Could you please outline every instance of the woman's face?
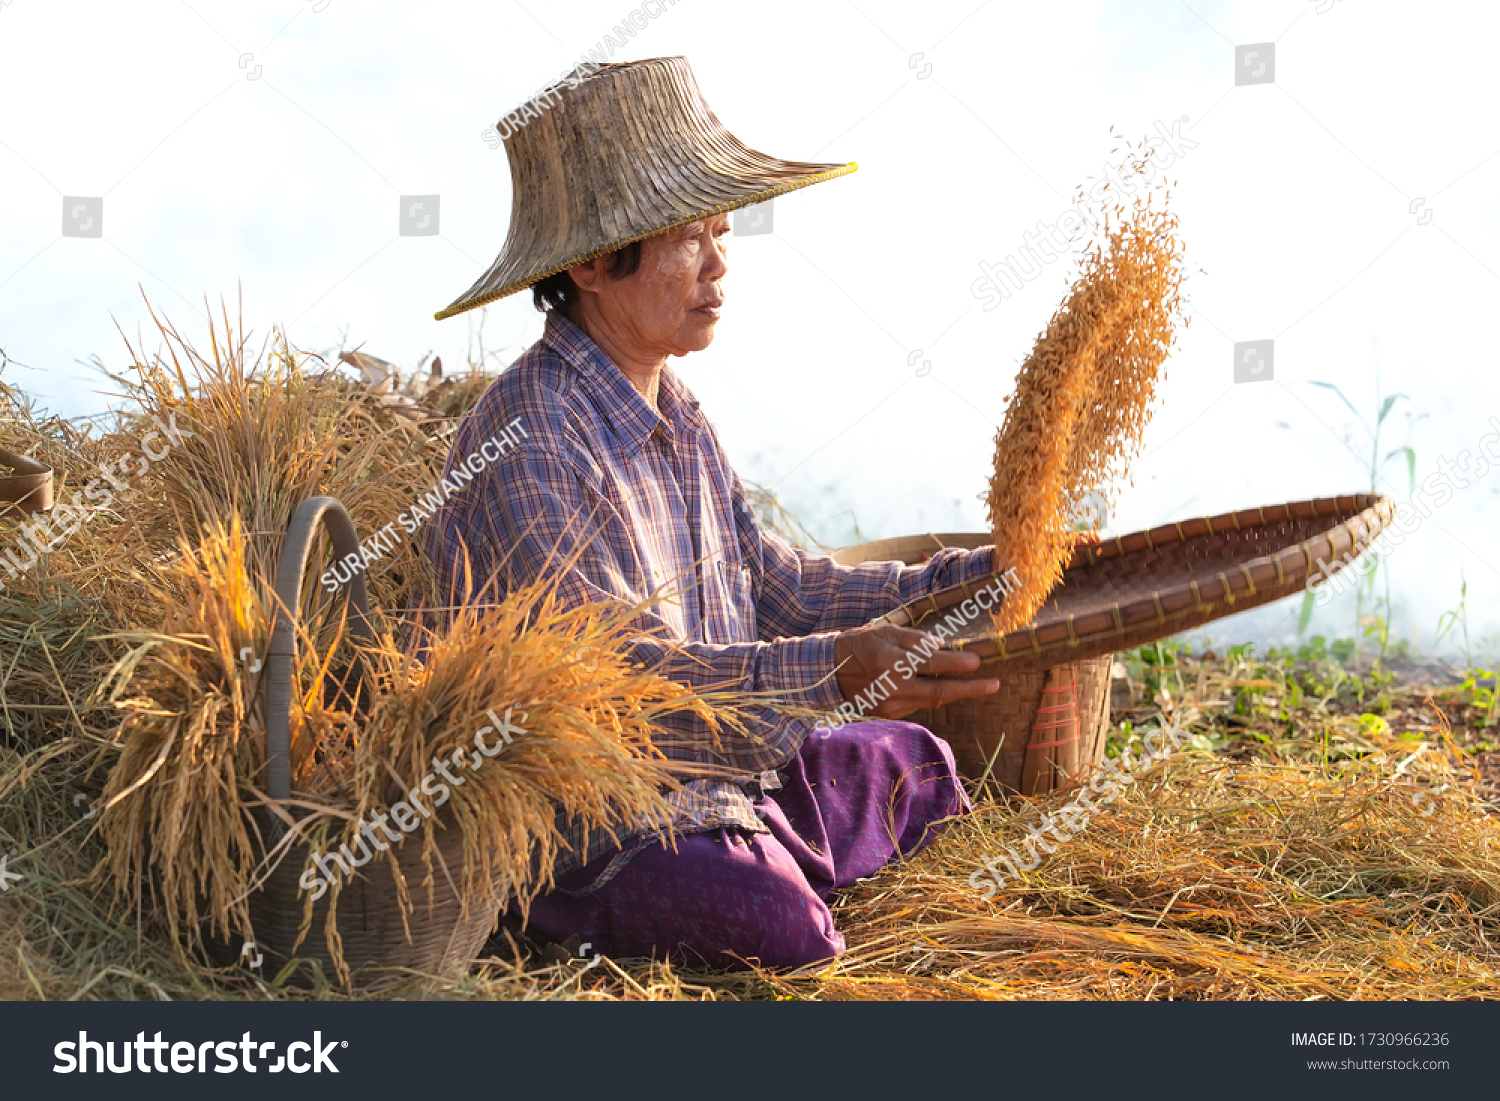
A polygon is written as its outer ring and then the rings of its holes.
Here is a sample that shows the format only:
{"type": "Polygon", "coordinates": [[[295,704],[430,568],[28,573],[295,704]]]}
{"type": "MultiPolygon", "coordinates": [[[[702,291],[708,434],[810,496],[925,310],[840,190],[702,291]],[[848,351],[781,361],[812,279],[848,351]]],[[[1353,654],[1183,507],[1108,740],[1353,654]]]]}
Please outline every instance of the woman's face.
{"type": "Polygon", "coordinates": [[[727,272],[728,214],[719,214],[642,241],[641,263],[635,273],[622,279],[597,278],[592,281],[597,311],[616,339],[627,341],[638,356],[679,356],[706,348],[712,341],[725,296],[719,282],[727,272]]]}

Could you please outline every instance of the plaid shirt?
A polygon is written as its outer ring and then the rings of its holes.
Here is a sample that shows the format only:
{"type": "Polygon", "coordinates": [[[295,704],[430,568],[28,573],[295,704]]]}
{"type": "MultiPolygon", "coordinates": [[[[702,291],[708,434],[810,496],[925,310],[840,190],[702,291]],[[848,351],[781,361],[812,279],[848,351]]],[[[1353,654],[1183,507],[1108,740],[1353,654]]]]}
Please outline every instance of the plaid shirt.
{"type": "MultiPolygon", "coordinates": [[[[524,429],[518,445],[488,464],[427,523],[424,546],[440,588],[459,602],[477,598],[464,587],[461,545],[468,547],[474,588],[494,574],[501,588],[537,577],[551,560],[577,559],[558,579],[564,604],[623,600],[635,603],[661,592],[672,594],[641,615],[633,656],[675,681],[697,688],[734,687],[773,693],[788,703],[831,710],[843,702],[834,677],[834,631],[859,626],[925,593],[990,575],[991,551],[942,550],[920,568],[877,562],[850,568],[794,548],[761,528],[708,420],[686,386],[667,367],[661,371],[657,412],[581,329],[555,309],[548,314],[544,335],[490,386],[456,433],[444,478],[488,440],[524,429]],[[495,573],[508,553],[508,575],[495,573]]],[[[762,711],[761,728],[748,737],[721,730],[717,749],[703,721],[684,715],[663,721],[662,750],[669,758],[719,768],[730,779],[694,779],[672,797],[676,833],[733,827],[764,833],[751,794],[761,775],[790,761],[811,729],[806,721],[762,711]]],[[[568,850],[553,870],[560,877],[617,847],[604,832],[560,819],[568,850]]],[[[597,890],[658,833],[636,831],[587,890],[597,890]]]]}

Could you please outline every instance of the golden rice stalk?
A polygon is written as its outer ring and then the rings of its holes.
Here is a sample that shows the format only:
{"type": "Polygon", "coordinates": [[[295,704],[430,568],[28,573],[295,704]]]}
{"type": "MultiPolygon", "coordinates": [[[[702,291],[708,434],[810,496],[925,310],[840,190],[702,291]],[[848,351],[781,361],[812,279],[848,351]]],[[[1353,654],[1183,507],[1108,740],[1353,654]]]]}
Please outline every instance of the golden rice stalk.
{"type": "Polygon", "coordinates": [[[104,861],[117,892],[138,915],[162,918],[176,938],[185,930],[196,937],[201,921],[211,916],[219,928],[249,928],[246,897],[259,859],[243,810],[249,782],[259,779],[264,759],[264,724],[252,723],[254,681],[239,656],[243,647],[264,654],[269,616],[245,569],[245,534],[236,516],[227,531],[195,548],[182,539],[180,560],[161,569],[154,587],[164,616],[160,631],[121,632],[115,636],[134,645],[111,672],[111,698],[127,713],[116,734],[118,757],[108,777],[98,827],[108,851],[104,861]]]}
{"type": "MultiPolygon", "coordinates": [[[[0,555],[15,559],[11,570],[0,566],[0,621],[13,601],[16,621],[28,622],[30,609],[67,599],[92,610],[116,629],[157,623],[157,609],[150,603],[150,577],[158,564],[176,557],[178,538],[238,515],[251,537],[253,574],[267,576],[289,518],[303,499],[324,493],[340,499],[361,531],[373,531],[404,512],[440,479],[455,419],[470,408],[493,377],[473,372],[443,383],[449,390],[418,427],[378,405],[367,387],[327,369],[318,356],[295,349],[278,333],[256,350],[222,305],[202,351],[152,310],[161,350],[142,356],[125,340],[130,365],[119,372],[97,365],[117,386],[120,410],[80,428],[60,417],[43,417],[20,391],[0,380],[0,441],[55,468],[58,502],[74,501],[91,482],[108,492],[81,501],[87,516],[79,530],[42,555],[20,537],[20,517],[0,518],[0,555]]],[[[397,608],[431,576],[414,536],[400,540],[367,575],[375,605],[397,608]]],[[[92,662],[69,673],[69,697],[87,697],[119,654],[110,654],[100,668],[92,662]]],[[[51,676],[35,645],[25,643],[20,666],[51,676]]]]}
{"type": "MultiPolygon", "coordinates": [[[[467,605],[456,609],[420,665],[386,650],[371,654],[383,670],[375,703],[350,759],[333,758],[320,769],[353,805],[353,820],[329,824],[325,845],[354,844],[357,823],[403,799],[439,761],[458,760],[461,779],[443,813],[464,838],[461,897],[490,906],[510,897],[523,909],[548,884],[563,841],[557,827],[558,809],[619,840],[641,828],[667,827],[672,817],[665,796],[688,772],[662,755],[656,721],[667,712],[689,710],[710,722],[737,719],[705,697],[632,664],[626,645],[636,609],[603,605],[561,608],[552,582],[541,580],[511,593],[498,606],[467,605]],[[487,763],[475,751],[474,732],[493,725],[491,711],[525,729],[487,763]]],[[[428,897],[435,887],[437,831],[429,829],[424,836],[428,897]]],[[[335,926],[331,916],[325,930],[331,945],[335,926]]],[[[395,876],[394,850],[385,857],[395,876]]]]}
{"type": "Polygon", "coordinates": [[[1077,539],[1068,515],[1071,503],[1122,478],[1144,432],[1159,373],[1185,317],[1181,298],[1182,254],[1176,216],[1152,201],[1160,186],[1147,184],[1144,150],[1131,152],[1125,171],[1140,177],[1133,200],[1107,211],[1108,189],[1095,212],[1101,233],[1084,257],[1068,298],[1054,315],[1021,368],[996,445],[987,503],[997,562],[1016,569],[1021,582],[995,615],[995,628],[1003,633],[1028,624],[1058,580],[1077,539]]]}
{"type": "MultiPolygon", "coordinates": [[[[1395,739],[1360,760],[1224,761],[1206,753],[1184,753],[1142,779],[1064,844],[1051,837],[1051,852],[1026,849],[1027,829],[1077,796],[1066,790],[1014,806],[990,804],[948,826],[936,845],[849,898],[837,913],[849,936],[849,952],[813,978],[784,981],[781,993],[824,998],[994,998],[1435,1000],[1496,998],[1500,993],[1494,946],[1500,923],[1500,821],[1471,792],[1454,788],[1424,803],[1414,800],[1412,779],[1395,773],[1413,745],[1395,739]],[[969,879],[991,858],[1035,851],[1041,862],[985,899],[969,879]]],[[[1438,761],[1429,782],[1455,777],[1438,761]]]]}
{"type": "MultiPolygon", "coordinates": [[[[402,513],[439,479],[449,446],[413,428],[405,418],[386,416],[362,397],[364,387],[309,369],[316,357],[293,348],[284,336],[253,354],[241,319],[237,332],[224,310],[219,325],[210,320],[207,351],[198,350],[170,323],[152,314],[166,352],[147,359],[129,348],[133,363],[126,375],[112,375],[132,404],[110,442],[131,486],[124,537],[132,543],[153,547],[159,557],[170,557],[180,533],[206,532],[238,515],[250,539],[252,575],[274,577],[275,555],[295,509],[309,496],[337,496],[361,532],[375,531],[402,513]],[[177,425],[180,435],[164,458],[140,467],[141,439],[160,423],[177,425]]],[[[427,566],[414,540],[403,539],[368,577],[373,604],[400,607],[412,586],[427,579],[427,566]]]]}
{"type": "MultiPolygon", "coordinates": [[[[669,711],[692,711],[711,723],[741,724],[725,697],[699,694],[632,665],[627,646],[638,609],[605,605],[561,609],[552,583],[544,580],[509,594],[495,605],[459,608],[431,638],[422,662],[384,630],[375,644],[361,647],[371,693],[367,712],[352,714],[329,689],[329,660],[305,639],[299,648],[292,720],[292,801],[279,808],[313,855],[352,840],[362,818],[397,803],[434,770],[433,760],[473,753],[475,732],[509,709],[526,732],[456,786],[443,812],[425,820],[405,843],[422,845],[429,899],[437,879],[437,829],[459,829],[464,837],[459,892],[466,908],[513,898],[522,908],[548,884],[561,841],[556,822],[558,810],[614,837],[671,821],[666,795],[689,771],[662,756],[656,723],[669,711]]],[[[134,910],[163,919],[175,937],[228,936],[251,929],[248,896],[267,873],[248,810],[264,804],[265,723],[242,652],[265,654],[275,597],[247,571],[250,538],[234,517],[164,569],[156,591],[166,616],[161,631],[123,633],[136,646],[115,670],[115,697],[128,713],[118,732],[119,758],[109,777],[99,826],[108,854],[97,871],[134,910]]],[[[415,907],[392,850],[382,855],[407,913],[415,907]]],[[[324,933],[336,961],[340,955],[333,910],[324,933]]],[[[305,898],[304,923],[312,918],[311,895],[305,898]]]]}

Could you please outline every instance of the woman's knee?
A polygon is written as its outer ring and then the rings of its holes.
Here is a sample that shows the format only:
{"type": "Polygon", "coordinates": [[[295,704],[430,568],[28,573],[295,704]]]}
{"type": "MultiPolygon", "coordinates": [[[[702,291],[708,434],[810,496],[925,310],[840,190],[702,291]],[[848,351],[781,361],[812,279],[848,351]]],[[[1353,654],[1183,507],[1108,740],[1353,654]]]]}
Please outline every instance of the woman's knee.
{"type": "Polygon", "coordinates": [[[752,964],[780,971],[830,959],[844,950],[844,940],[834,927],[832,915],[786,848],[769,835],[721,830],[679,838],[676,852],[652,846],[634,858],[600,894],[609,928],[601,934],[616,956],[668,956],[688,966],[737,970],[752,964]]]}
{"type": "Polygon", "coordinates": [[[944,817],[971,809],[950,744],[921,725],[901,720],[881,720],[880,725],[885,729],[894,768],[900,771],[900,780],[915,801],[930,807],[935,817],[944,817]]]}
{"type": "Polygon", "coordinates": [[[769,874],[766,883],[757,889],[763,921],[754,932],[752,954],[760,966],[775,970],[793,969],[832,959],[844,951],[844,937],[836,930],[831,910],[814,891],[800,871],[794,865],[790,870],[769,874]]]}

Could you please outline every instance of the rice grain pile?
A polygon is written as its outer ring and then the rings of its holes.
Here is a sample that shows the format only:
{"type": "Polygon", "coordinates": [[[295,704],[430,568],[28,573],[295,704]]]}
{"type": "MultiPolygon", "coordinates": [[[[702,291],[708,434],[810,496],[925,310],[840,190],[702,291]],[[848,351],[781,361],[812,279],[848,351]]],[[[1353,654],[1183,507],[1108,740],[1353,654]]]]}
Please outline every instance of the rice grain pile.
{"type": "Polygon", "coordinates": [[[1182,296],[1183,260],[1176,216],[1168,211],[1165,185],[1146,182],[1151,172],[1143,150],[1131,150],[1122,173],[1138,179],[1128,201],[1110,184],[1102,189],[1088,220],[1100,228],[1068,296],[1023,363],[997,441],[986,506],[999,562],[1016,569],[1021,583],[995,614],[995,628],[1002,633],[1028,624],[1060,577],[1076,541],[1069,508],[1091,491],[1101,492],[1124,476],[1148,420],[1161,367],[1173,344],[1179,322],[1186,325],[1182,296]]]}

